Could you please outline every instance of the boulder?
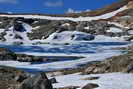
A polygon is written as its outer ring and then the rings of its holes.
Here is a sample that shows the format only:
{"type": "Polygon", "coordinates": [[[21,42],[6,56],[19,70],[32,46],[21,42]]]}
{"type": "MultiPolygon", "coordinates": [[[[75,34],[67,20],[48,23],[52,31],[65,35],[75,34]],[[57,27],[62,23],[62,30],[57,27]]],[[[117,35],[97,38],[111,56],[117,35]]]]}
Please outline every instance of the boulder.
{"type": "Polygon", "coordinates": [[[58,83],[56,79],[57,78],[52,78],[50,79],[49,79],[52,84],[57,83],[58,83]]]}
{"type": "Polygon", "coordinates": [[[26,79],[30,76],[29,74],[23,71],[19,70],[15,68],[8,67],[0,66],[0,89],[17,89],[20,84],[26,79]]]}
{"type": "Polygon", "coordinates": [[[25,80],[23,82],[18,89],[53,89],[52,84],[50,81],[50,79],[49,81],[45,73],[41,73],[37,75],[36,75],[25,80]]]}
{"type": "Polygon", "coordinates": [[[86,85],[81,89],[93,89],[99,87],[99,85],[98,84],[90,83],[86,85]]]}
{"type": "Polygon", "coordinates": [[[57,88],[58,89],[76,89],[80,87],[78,86],[67,86],[69,87],[65,87],[57,88]]]}

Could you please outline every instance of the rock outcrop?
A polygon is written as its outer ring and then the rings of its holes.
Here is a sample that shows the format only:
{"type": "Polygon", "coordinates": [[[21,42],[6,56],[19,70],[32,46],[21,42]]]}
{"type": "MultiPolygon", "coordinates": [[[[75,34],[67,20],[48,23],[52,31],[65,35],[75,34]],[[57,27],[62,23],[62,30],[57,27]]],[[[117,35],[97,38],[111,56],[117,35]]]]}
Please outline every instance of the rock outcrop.
{"type": "Polygon", "coordinates": [[[23,62],[46,62],[47,60],[47,58],[44,58],[39,56],[35,56],[23,54],[17,54],[5,48],[0,48],[0,61],[7,61],[11,60],[23,62]]]}
{"type": "Polygon", "coordinates": [[[116,56],[109,58],[104,61],[95,63],[87,66],[90,66],[84,70],[83,74],[98,74],[105,73],[120,72],[133,73],[133,51],[131,51],[126,54],[118,56],[116,56]]]}
{"type": "Polygon", "coordinates": [[[46,73],[39,73],[38,75],[34,75],[34,76],[21,70],[14,68],[2,66],[0,66],[0,89],[53,89],[51,81],[49,80],[45,74],[46,73]]]}
{"type": "Polygon", "coordinates": [[[30,76],[29,74],[23,71],[19,70],[15,68],[8,67],[2,66],[0,66],[0,89],[17,89],[21,83],[22,82],[30,76]]]}
{"type": "Polygon", "coordinates": [[[47,75],[46,77],[45,73],[41,73],[38,75],[36,75],[23,81],[23,82],[18,89],[53,89],[52,85],[50,81],[49,79],[48,81],[47,75]]]}

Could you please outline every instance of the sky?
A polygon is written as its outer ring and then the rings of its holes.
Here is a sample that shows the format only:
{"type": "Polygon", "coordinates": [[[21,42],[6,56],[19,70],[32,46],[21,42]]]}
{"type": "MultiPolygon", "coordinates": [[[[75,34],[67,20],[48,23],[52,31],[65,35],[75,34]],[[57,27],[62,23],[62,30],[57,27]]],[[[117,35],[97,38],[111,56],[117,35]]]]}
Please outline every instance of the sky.
{"type": "Polygon", "coordinates": [[[21,13],[38,13],[55,14],[61,14],[69,12],[77,12],[89,10],[94,10],[100,8],[101,8],[114,2],[119,1],[117,0],[0,0],[0,12],[4,12],[21,13]]]}

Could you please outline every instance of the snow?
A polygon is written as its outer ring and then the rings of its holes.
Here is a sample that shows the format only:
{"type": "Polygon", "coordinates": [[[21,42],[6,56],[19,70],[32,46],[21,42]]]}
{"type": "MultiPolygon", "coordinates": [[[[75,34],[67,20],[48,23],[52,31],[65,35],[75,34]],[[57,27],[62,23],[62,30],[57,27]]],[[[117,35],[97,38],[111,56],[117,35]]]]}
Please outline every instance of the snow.
{"type": "Polygon", "coordinates": [[[82,87],[83,87],[89,83],[92,83],[100,85],[98,86],[100,87],[94,89],[131,89],[133,85],[133,76],[132,78],[133,74],[120,73],[116,73],[100,74],[93,74],[85,75],[81,75],[78,73],[75,74],[65,75],[61,76],[57,76],[55,77],[58,83],[53,84],[54,88],[66,87],[71,86],[80,86],[80,88],[78,89],[82,89],[82,87]],[[100,77],[99,79],[95,80],[82,80],[89,77],[100,77]]]}
{"type": "Polygon", "coordinates": [[[34,30],[41,28],[40,27],[40,26],[36,26],[36,27],[31,28],[34,30]]]}
{"type": "Polygon", "coordinates": [[[119,33],[123,32],[122,29],[114,27],[110,27],[110,30],[107,30],[107,32],[119,33]]]}
{"type": "Polygon", "coordinates": [[[56,43],[68,43],[74,41],[85,41],[84,38],[89,39],[86,41],[88,41],[92,38],[90,37],[95,37],[93,35],[82,32],[76,31],[65,31],[58,33],[56,32],[50,35],[45,41],[48,42],[53,43],[51,42],[56,43]]]}
{"type": "Polygon", "coordinates": [[[23,22],[22,24],[26,30],[26,32],[27,32],[31,33],[32,31],[32,27],[30,25],[23,22]]]}
{"type": "MultiPolygon", "coordinates": [[[[1,64],[0,65],[12,66],[13,67],[29,69],[33,69],[43,71],[50,71],[62,69],[69,68],[74,68],[78,67],[83,64],[85,64],[92,61],[101,61],[105,59],[113,56],[117,56],[121,54],[121,52],[117,50],[111,50],[111,48],[115,47],[114,48],[119,46],[120,48],[120,45],[116,46],[100,46],[96,47],[98,49],[95,49],[95,46],[94,44],[91,48],[91,46],[80,47],[80,45],[78,49],[77,46],[75,50],[75,48],[67,47],[69,48],[63,48],[60,46],[58,47],[66,52],[64,53],[62,52],[58,52],[58,50],[54,53],[49,53],[42,51],[42,54],[41,52],[37,52],[38,49],[36,49],[38,47],[32,47],[34,48],[33,52],[31,52],[29,51],[33,48],[29,47],[29,50],[26,46],[27,52],[21,52],[19,53],[29,54],[27,55],[42,56],[48,56],[53,57],[51,56],[55,57],[53,56],[62,57],[60,56],[69,57],[75,56],[78,57],[84,57],[84,58],[73,60],[62,61],[64,60],[62,59],[59,60],[61,61],[51,62],[47,62],[49,63],[45,62],[40,64],[34,64],[26,63],[26,64],[22,62],[23,63],[15,61],[14,62],[10,62],[10,61],[6,63],[2,61],[0,61],[1,64]],[[79,52],[81,51],[81,53],[72,53],[73,49],[76,52],[80,51],[79,52]],[[89,51],[93,51],[96,53],[90,53],[86,51],[88,50],[89,51]],[[86,50],[82,50],[85,49],[86,49],[86,50]],[[36,50],[36,52],[34,51],[36,50]],[[70,54],[69,52],[70,50],[70,54]]],[[[50,51],[53,49],[51,47],[54,49],[58,49],[57,48],[52,46],[47,48],[45,48],[49,46],[43,47],[43,46],[41,47],[40,45],[39,49],[45,49],[50,51]]],[[[22,48],[24,47],[22,47],[20,48],[23,50],[26,50],[22,48]]],[[[73,45],[72,47],[74,47],[73,45]]],[[[17,49],[16,47],[15,49],[17,49]]]]}
{"type": "Polygon", "coordinates": [[[31,64],[27,62],[23,62],[13,61],[2,61],[1,63],[0,61],[0,65],[7,66],[24,66],[29,65],[31,64]]]}
{"type": "Polygon", "coordinates": [[[23,42],[25,44],[30,44],[30,41],[28,35],[27,37],[27,33],[33,32],[32,31],[32,27],[29,25],[25,23],[22,23],[22,24],[26,30],[27,31],[21,32],[13,30],[15,28],[13,26],[9,28],[8,29],[6,32],[7,34],[3,37],[5,37],[7,43],[21,42],[23,42]],[[24,39],[15,39],[15,35],[17,35],[23,38],[24,39]]]}
{"type": "Polygon", "coordinates": [[[111,37],[103,35],[98,35],[94,37],[96,38],[95,39],[89,42],[124,42],[124,37],[111,37]]]}
{"type": "MultiPolygon", "coordinates": [[[[71,41],[72,37],[71,39],[71,35],[76,34],[82,34],[86,36],[88,36],[88,34],[83,32],[71,31],[63,31],[65,32],[58,33],[56,32],[51,35],[50,36],[47,40],[48,41],[55,44],[45,44],[33,46],[33,45],[14,46],[5,44],[6,45],[0,45],[0,47],[4,47],[8,48],[17,53],[24,54],[32,55],[37,56],[41,56],[60,57],[85,57],[80,59],[75,60],[71,60],[63,61],[63,59],[60,59],[60,61],[52,62],[47,63],[45,62],[41,64],[29,64],[31,63],[26,64],[19,62],[20,63],[16,62],[15,64],[15,61],[11,63],[9,61],[9,67],[10,66],[20,68],[34,69],[39,70],[46,71],[50,71],[67,68],[74,68],[79,66],[80,65],[85,64],[92,61],[101,61],[107,58],[114,56],[120,55],[122,53],[118,50],[113,50],[110,48],[114,48],[124,46],[128,43],[124,41],[123,38],[115,37],[109,37],[102,35],[97,35],[94,40],[90,41],[78,41],[77,38],[73,38],[72,42],[68,45],[60,44],[56,44],[56,42],[59,43],[62,41],[67,42],[71,41]],[[55,35],[61,36],[59,37],[61,38],[54,40],[53,39],[55,35]],[[15,65],[18,64],[17,66],[15,65]]],[[[6,39],[8,39],[8,41],[12,42],[13,39],[8,35],[11,34],[12,30],[8,32],[7,31],[6,39]]],[[[0,62],[1,64],[5,64],[1,60],[0,62]]],[[[24,37],[24,34],[21,35],[24,37]]],[[[8,64],[8,63],[6,63],[7,66],[8,64]]],[[[14,33],[17,34],[19,33],[14,33]]],[[[10,29],[12,29],[11,27],[10,29]]],[[[38,41],[37,39],[36,41],[38,41]]],[[[44,43],[44,40],[43,41],[44,43]]]]}
{"type": "Polygon", "coordinates": [[[133,30],[129,30],[128,33],[128,34],[133,35],[133,30]]]}
{"type": "Polygon", "coordinates": [[[85,29],[90,29],[90,27],[88,26],[86,27],[83,28],[85,29]]]}
{"type": "Polygon", "coordinates": [[[114,16],[118,13],[124,10],[128,9],[127,6],[124,6],[119,9],[115,11],[108,13],[98,16],[92,17],[80,17],[76,18],[68,17],[54,17],[48,16],[34,15],[0,15],[2,17],[18,17],[31,18],[43,19],[54,20],[65,20],[78,21],[89,21],[93,20],[106,19],[110,18],[114,16]]]}
{"type": "MultiPolygon", "coordinates": [[[[91,54],[87,56],[89,57],[80,59],[75,60],[65,61],[53,62],[49,63],[35,64],[31,64],[27,62],[26,64],[24,63],[23,63],[16,61],[10,62],[9,60],[9,64],[7,60],[7,63],[6,63],[2,61],[0,61],[0,65],[4,65],[14,67],[21,68],[34,69],[42,71],[52,71],[61,69],[70,68],[75,68],[79,66],[80,65],[85,64],[92,61],[98,61],[102,60],[101,61],[105,59],[106,58],[113,56],[116,56],[121,54],[117,52],[112,53],[114,52],[111,53],[107,53],[101,54],[102,53],[91,55],[91,54]],[[100,57],[97,57],[98,56],[100,57]]],[[[84,54],[82,55],[81,53],[81,56],[86,56],[87,54],[86,55],[84,54]]],[[[54,54],[57,55],[61,55],[59,54],[54,54]]],[[[47,55],[48,57],[48,54],[47,55]]]]}
{"type": "Polygon", "coordinates": [[[0,33],[4,32],[5,29],[0,29],[0,33]]]}
{"type": "Polygon", "coordinates": [[[108,24],[112,24],[119,27],[124,28],[126,27],[121,24],[116,22],[109,22],[108,20],[108,24]]]}
{"type": "Polygon", "coordinates": [[[68,23],[64,23],[66,24],[62,24],[61,26],[70,26],[70,24],[68,23]]]}

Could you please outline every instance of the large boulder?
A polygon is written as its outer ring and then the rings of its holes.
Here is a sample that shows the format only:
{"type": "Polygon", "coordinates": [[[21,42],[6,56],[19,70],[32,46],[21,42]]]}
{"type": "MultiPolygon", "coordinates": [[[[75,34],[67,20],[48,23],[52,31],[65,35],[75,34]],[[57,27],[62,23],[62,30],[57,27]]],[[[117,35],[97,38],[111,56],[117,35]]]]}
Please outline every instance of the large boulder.
{"type": "Polygon", "coordinates": [[[8,67],[0,66],[0,89],[17,89],[20,84],[26,79],[30,76],[29,74],[23,71],[19,70],[15,68],[8,67]]]}
{"type": "Polygon", "coordinates": [[[37,75],[36,75],[25,80],[24,81],[18,89],[53,89],[52,85],[50,81],[49,79],[48,81],[47,75],[46,77],[45,73],[41,73],[37,75]]]}

